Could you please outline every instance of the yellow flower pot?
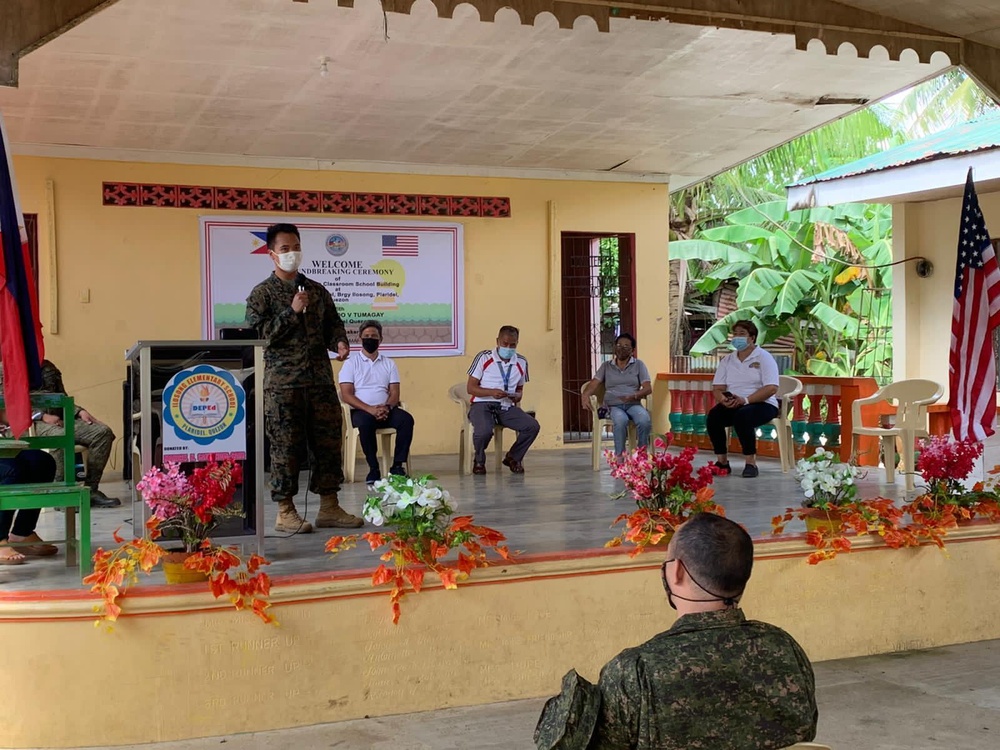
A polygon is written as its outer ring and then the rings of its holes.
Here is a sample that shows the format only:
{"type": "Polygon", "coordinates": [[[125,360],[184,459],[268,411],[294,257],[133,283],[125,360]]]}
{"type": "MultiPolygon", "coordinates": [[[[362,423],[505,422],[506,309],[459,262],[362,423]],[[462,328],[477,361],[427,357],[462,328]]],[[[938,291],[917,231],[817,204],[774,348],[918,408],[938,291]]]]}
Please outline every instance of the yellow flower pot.
{"type": "Polygon", "coordinates": [[[162,559],[162,564],[167,584],[177,584],[207,582],[209,577],[206,573],[185,568],[185,560],[193,554],[188,552],[168,552],[162,559]]]}
{"type": "Polygon", "coordinates": [[[843,526],[840,513],[836,511],[828,511],[818,508],[810,508],[806,510],[806,514],[804,519],[807,532],[825,530],[831,535],[835,535],[839,533],[843,526]]]}

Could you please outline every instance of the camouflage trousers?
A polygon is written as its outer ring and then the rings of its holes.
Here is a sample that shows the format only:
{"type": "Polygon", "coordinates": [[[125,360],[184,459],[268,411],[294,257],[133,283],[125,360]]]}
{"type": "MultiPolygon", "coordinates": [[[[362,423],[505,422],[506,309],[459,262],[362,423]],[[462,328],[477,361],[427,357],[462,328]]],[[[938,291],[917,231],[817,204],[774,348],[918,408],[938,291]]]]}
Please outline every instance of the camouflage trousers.
{"type": "MultiPolygon", "coordinates": [[[[110,457],[115,436],[111,428],[100,422],[89,424],[78,418],[74,422],[74,444],[86,447],[88,451],[85,485],[93,490],[97,490],[110,457]]],[[[34,422],[36,435],[42,436],[64,435],[63,427],[39,421],[34,422]]],[[[57,471],[55,481],[62,481],[64,476],[64,461],[61,450],[56,452],[57,471]]]]}
{"type": "Polygon", "coordinates": [[[265,391],[266,433],[270,442],[270,458],[271,464],[269,485],[273,500],[278,501],[294,497],[298,493],[300,466],[304,457],[308,456],[310,471],[309,491],[318,495],[337,493],[343,481],[342,450],[342,409],[334,385],[316,386],[270,389],[265,391]]]}

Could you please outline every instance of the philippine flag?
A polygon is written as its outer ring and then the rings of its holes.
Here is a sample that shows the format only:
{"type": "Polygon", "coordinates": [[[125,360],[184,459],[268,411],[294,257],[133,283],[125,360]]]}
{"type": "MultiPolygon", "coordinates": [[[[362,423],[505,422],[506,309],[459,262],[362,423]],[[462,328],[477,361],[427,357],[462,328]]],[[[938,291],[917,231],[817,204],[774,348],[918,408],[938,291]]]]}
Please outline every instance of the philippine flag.
{"type": "Polygon", "coordinates": [[[14,435],[19,438],[31,426],[30,388],[41,386],[41,363],[44,357],[44,348],[38,311],[38,299],[32,271],[28,244],[14,178],[12,158],[2,116],[0,116],[0,249],[0,344],[4,381],[4,396],[8,422],[14,435]]]}

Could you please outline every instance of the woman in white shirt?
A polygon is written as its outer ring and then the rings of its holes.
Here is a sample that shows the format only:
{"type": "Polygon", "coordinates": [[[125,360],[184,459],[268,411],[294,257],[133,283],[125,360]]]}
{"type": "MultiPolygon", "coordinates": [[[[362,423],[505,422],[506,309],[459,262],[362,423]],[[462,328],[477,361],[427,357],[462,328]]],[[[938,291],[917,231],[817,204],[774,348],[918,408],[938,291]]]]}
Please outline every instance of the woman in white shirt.
{"type": "Polygon", "coordinates": [[[774,419],[778,413],[778,402],[776,398],[779,382],[778,367],[772,355],[756,345],[758,330],[752,321],[736,321],[732,328],[732,344],[735,350],[721,360],[713,379],[713,395],[717,403],[707,414],[707,431],[717,457],[716,466],[727,474],[732,472],[728,459],[726,427],[733,427],[739,439],[746,463],[741,476],[749,478],[757,477],[756,454],[756,429],[774,419]]]}

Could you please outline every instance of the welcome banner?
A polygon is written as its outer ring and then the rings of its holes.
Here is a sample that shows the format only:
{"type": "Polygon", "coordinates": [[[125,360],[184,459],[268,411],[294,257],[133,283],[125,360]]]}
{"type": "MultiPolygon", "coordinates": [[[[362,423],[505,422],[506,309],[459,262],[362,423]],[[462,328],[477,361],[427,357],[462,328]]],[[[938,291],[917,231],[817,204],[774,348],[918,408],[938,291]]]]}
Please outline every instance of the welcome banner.
{"type": "Polygon", "coordinates": [[[266,228],[277,221],[291,221],[300,229],[303,255],[300,272],[326,287],[334,299],[352,343],[357,343],[359,322],[369,318],[379,320],[385,329],[382,350],[394,357],[463,355],[464,317],[463,225],[446,222],[258,217],[201,217],[203,332],[205,339],[217,339],[220,328],[244,326],[247,297],[255,285],[272,273],[273,265],[266,246],[266,228]]]}

